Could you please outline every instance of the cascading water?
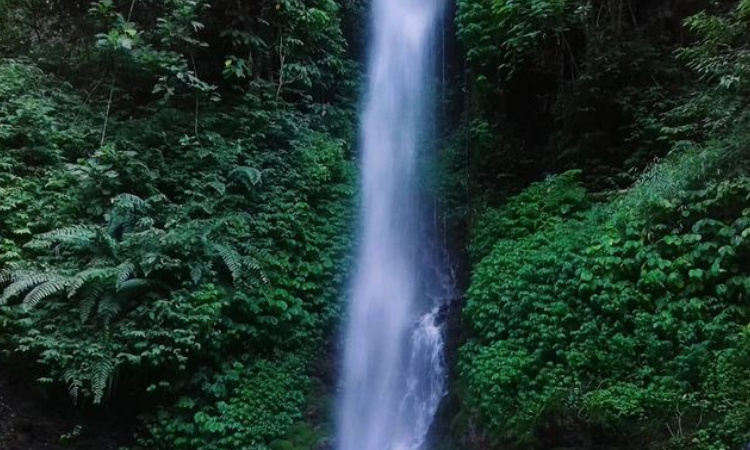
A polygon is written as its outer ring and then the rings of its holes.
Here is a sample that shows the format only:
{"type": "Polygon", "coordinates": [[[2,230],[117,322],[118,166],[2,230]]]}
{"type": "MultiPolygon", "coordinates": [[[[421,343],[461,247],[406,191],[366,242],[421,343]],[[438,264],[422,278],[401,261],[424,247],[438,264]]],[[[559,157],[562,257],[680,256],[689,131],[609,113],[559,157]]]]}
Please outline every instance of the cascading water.
{"type": "Polygon", "coordinates": [[[418,154],[430,138],[433,100],[435,36],[442,9],[442,0],[373,0],[374,40],[371,48],[368,91],[362,121],[362,194],[360,244],[347,324],[341,398],[338,421],[338,450],[420,450],[425,447],[428,433],[438,406],[445,393],[445,369],[443,359],[443,331],[439,317],[441,308],[451,295],[443,283],[442,259],[434,238],[434,228],[419,223],[425,209],[417,184],[420,161],[418,154]]]}

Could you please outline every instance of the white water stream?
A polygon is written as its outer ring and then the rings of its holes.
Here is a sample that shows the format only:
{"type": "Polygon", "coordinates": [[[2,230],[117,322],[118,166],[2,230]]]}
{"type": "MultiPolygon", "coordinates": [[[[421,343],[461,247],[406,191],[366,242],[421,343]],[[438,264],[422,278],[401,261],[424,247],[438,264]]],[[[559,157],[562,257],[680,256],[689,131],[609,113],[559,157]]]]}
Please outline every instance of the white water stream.
{"type": "Polygon", "coordinates": [[[362,189],[359,246],[346,327],[341,396],[338,413],[337,450],[423,450],[428,446],[427,437],[439,404],[445,393],[445,367],[443,359],[443,331],[439,313],[451,294],[441,282],[442,261],[434,238],[434,227],[425,227],[422,220],[428,207],[422,199],[417,182],[426,147],[431,137],[434,100],[436,31],[443,8],[442,0],[372,0],[373,39],[370,50],[367,91],[361,125],[362,189]]]}

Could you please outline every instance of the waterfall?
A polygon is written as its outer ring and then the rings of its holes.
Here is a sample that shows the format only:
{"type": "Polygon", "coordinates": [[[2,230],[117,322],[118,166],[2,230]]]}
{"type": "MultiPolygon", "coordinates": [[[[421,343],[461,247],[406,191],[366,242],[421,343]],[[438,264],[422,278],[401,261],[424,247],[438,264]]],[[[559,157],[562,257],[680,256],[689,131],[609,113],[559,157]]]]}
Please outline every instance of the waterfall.
{"type": "Polygon", "coordinates": [[[427,435],[439,404],[445,393],[445,368],[443,358],[443,333],[439,312],[451,294],[445,282],[444,259],[435,238],[435,226],[426,226],[424,218],[429,207],[417,184],[424,151],[435,131],[432,123],[434,102],[436,30],[442,11],[442,0],[373,0],[372,14],[374,37],[370,50],[367,90],[361,124],[362,197],[358,254],[348,309],[342,377],[342,391],[338,412],[337,450],[422,450],[427,444],[427,435]]]}

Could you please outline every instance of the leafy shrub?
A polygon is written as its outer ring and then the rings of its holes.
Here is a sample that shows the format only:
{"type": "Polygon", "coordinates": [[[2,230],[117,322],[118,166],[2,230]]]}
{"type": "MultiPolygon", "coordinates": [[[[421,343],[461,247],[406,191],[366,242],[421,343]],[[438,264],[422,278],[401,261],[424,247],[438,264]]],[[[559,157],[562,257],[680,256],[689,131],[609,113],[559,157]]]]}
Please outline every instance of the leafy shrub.
{"type": "Polygon", "coordinates": [[[267,449],[270,442],[285,435],[294,423],[302,419],[300,411],[306,399],[309,381],[305,375],[304,359],[297,355],[287,355],[277,360],[259,360],[253,363],[238,361],[223,364],[220,372],[207,378],[203,377],[198,396],[186,396],[180,399],[172,409],[163,409],[158,416],[158,421],[150,429],[150,436],[142,441],[148,448],[181,450],[213,448],[218,450],[251,449],[267,449]]]}
{"type": "Polygon", "coordinates": [[[61,171],[60,163],[63,158],[78,158],[91,143],[93,135],[90,113],[69,87],[43,73],[32,65],[17,60],[5,60],[0,62],[0,161],[0,253],[0,264],[16,260],[20,257],[21,245],[29,239],[33,233],[47,230],[59,223],[63,215],[76,208],[67,192],[74,182],[73,178],[61,171]],[[75,120],[70,121],[71,110],[75,120]]]}
{"type": "Polygon", "coordinates": [[[524,65],[533,60],[540,45],[547,40],[560,39],[572,26],[581,24],[588,10],[574,1],[564,0],[536,0],[525,2],[498,0],[487,1],[461,0],[458,4],[457,20],[458,24],[458,36],[468,48],[467,59],[470,64],[481,67],[486,72],[480,76],[486,84],[498,81],[484,77],[487,72],[498,75],[502,78],[510,78],[524,65]]]}
{"type": "Polygon", "coordinates": [[[580,184],[580,171],[570,171],[542,182],[534,183],[518,195],[512,198],[502,207],[485,212],[478,220],[472,238],[469,251],[473,259],[478,261],[491,252],[497,240],[521,238],[527,236],[567,218],[571,218],[588,208],[590,201],[586,195],[586,191],[580,184]]]}
{"type": "Polygon", "coordinates": [[[163,428],[154,423],[151,444],[171,448],[263,448],[276,438],[302,445],[313,440],[301,425],[286,433],[301,417],[308,382],[304,371],[314,352],[290,354],[294,350],[322,345],[337,317],[353,221],[354,173],[351,154],[355,69],[342,30],[359,22],[360,0],[265,0],[254,2],[183,0],[144,2],[125,0],[78,1],[0,0],[0,52],[17,60],[0,59],[0,356],[13,368],[24,367],[46,385],[66,385],[75,404],[90,411],[106,401],[135,415],[158,401],[166,421],[163,428]],[[167,408],[180,395],[178,406],[167,408]]]}
{"type": "MultiPolygon", "coordinates": [[[[631,443],[656,449],[666,441],[677,447],[689,443],[696,448],[735,448],[748,442],[745,420],[749,392],[738,389],[736,374],[747,364],[747,306],[744,300],[750,281],[745,262],[750,258],[750,209],[746,207],[750,189],[750,179],[739,177],[679,191],[677,196],[661,197],[660,209],[650,209],[647,215],[634,215],[626,225],[615,221],[609,205],[596,206],[583,217],[547,222],[546,226],[530,231],[523,223],[507,222],[492,224],[512,239],[499,239],[490,253],[476,266],[464,314],[472,330],[472,340],[462,349],[461,370],[474,405],[494,432],[502,440],[533,443],[546,426],[601,427],[616,436],[628,436],[631,443]],[[730,412],[720,405],[737,405],[730,412]]],[[[545,217],[544,206],[539,206],[539,221],[545,217]]]]}
{"type": "MultiPolygon", "coordinates": [[[[191,119],[172,109],[129,120],[109,119],[108,143],[86,140],[92,151],[83,153],[67,141],[53,157],[38,166],[8,158],[8,164],[29,172],[23,179],[8,174],[2,179],[8,205],[0,218],[4,241],[2,313],[3,353],[37,361],[45,371],[43,382],[67,384],[74,400],[101,402],[114,395],[121,373],[134,374],[128,385],[138,393],[179,390],[204,363],[211,367],[240,348],[263,356],[272,350],[286,350],[322,339],[338,313],[338,292],[346,275],[337,265],[347,251],[350,240],[354,172],[348,158],[346,142],[329,134],[325,124],[274,99],[274,90],[264,87],[240,101],[231,112],[205,111],[204,122],[214,129],[196,137],[190,135],[191,119]]],[[[52,80],[19,63],[12,63],[0,72],[11,79],[7,89],[27,90],[27,96],[34,99],[52,80]]],[[[62,135],[55,99],[47,99],[51,106],[34,113],[41,118],[34,123],[45,147],[62,135]]],[[[82,140],[97,135],[90,122],[82,122],[82,140]]],[[[2,119],[25,133],[24,124],[12,116],[2,119]]],[[[79,106],[85,110],[72,93],[62,100],[79,106]]],[[[13,158],[12,146],[6,157],[13,158]]]]}

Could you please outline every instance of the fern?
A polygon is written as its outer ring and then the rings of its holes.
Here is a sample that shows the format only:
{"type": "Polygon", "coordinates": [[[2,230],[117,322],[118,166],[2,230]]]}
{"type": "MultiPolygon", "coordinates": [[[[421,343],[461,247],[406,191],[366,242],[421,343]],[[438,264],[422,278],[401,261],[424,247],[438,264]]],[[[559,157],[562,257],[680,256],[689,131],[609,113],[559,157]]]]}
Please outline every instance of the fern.
{"type": "Polygon", "coordinates": [[[16,280],[22,277],[31,273],[30,271],[22,269],[20,264],[15,262],[11,263],[8,263],[4,269],[0,271],[0,284],[4,285],[16,280]]]}
{"type": "Polygon", "coordinates": [[[23,300],[23,306],[28,312],[32,309],[41,301],[49,297],[65,291],[68,282],[65,278],[59,277],[45,282],[35,287],[23,300]]]}
{"type": "Polygon", "coordinates": [[[135,291],[149,288],[155,283],[146,279],[139,278],[135,279],[130,279],[125,281],[118,286],[117,292],[122,292],[135,291]]]}
{"type": "Polygon", "coordinates": [[[52,244],[56,243],[65,244],[89,244],[95,237],[98,229],[94,227],[82,225],[77,225],[51,231],[46,233],[41,234],[35,237],[28,245],[35,246],[31,243],[39,242],[39,246],[48,247],[52,244]]]}
{"type": "Polygon", "coordinates": [[[39,285],[48,281],[59,279],[59,275],[54,273],[31,273],[14,280],[4,291],[2,296],[0,296],[0,305],[6,304],[10,299],[27,291],[39,285]]]}
{"type": "Polygon", "coordinates": [[[117,267],[117,271],[116,288],[119,290],[124,283],[133,276],[135,275],[136,271],[136,266],[131,262],[126,262],[117,267]]]}
{"type": "Polygon", "coordinates": [[[63,374],[63,379],[68,386],[70,396],[73,403],[77,405],[79,394],[83,384],[80,378],[76,372],[72,370],[66,370],[63,374]]]}
{"type": "Polygon", "coordinates": [[[119,232],[122,229],[130,222],[130,218],[129,218],[118,213],[118,212],[114,210],[110,213],[110,217],[107,225],[106,232],[108,235],[113,236],[119,232]]]}
{"type": "Polygon", "coordinates": [[[153,218],[149,217],[143,217],[138,220],[136,224],[139,228],[144,229],[146,229],[153,228],[155,224],[155,220],[153,218]]]}
{"type": "Polygon", "coordinates": [[[122,309],[119,300],[116,296],[112,295],[107,295],[100,301],[97,312],[100,317],[107,323],[119,315],[122,309]]]}
{"type": "Polygon", "coordinates": [[[248,267],[250,269],[258,274],[263,282],[263,283],[268,284],[270,281],[267,275],[263,270],[258,260],[252,258],[248,260],[246,264],[248,267]]]}
{"type": "Polygon", "coordinates": [[[241,277],[243,264],[242,262],[242,258],[235,250],[223,245],[216,244],[214,247],[226,267],[229,271],[234,281],[237,281],[241,277]]]}
{"type": "Polygon", "coordinates": [[[102,356],[95,361],[92,368],[91,377],[91,383],[94,396],[94,404],[100,404],[103,399],[109,383],[114,374],[116,367],[115,363],[109,358],[102,356]]]}
{"type": "Polygon", "coordinates": [[[98,229],[97,234],[98,240],[103,244],[103,248],[105,251],[105,253],[113,258],[117,259],[119,251],[119,247],[117,242],[113,236],[109,233],[103,229],[98,229]]]}
{"type": "Polygon", "coordinates": [[[139,210],[143,209],[147,206],[147,202],[141,198],[135,195],[124,193],[126,194],[121,194],[112,199],[112,203],[115,208],[120,208],[127,211],[131,212],[135,212],[139,210]]]}
{"type": "Polygon", "coordinates": [[[79,318],[81,323],[83,324],[87,322],[91,316],[99,301],[106,291],[106,286],[103,284],[95,284],[88,288],[87,288],[85,293],[81,297],[79,304],[79,318]]]}
{"type": "Polygon", "coordinates": [[[138,214],[147,208],[147,202],[138,196],[131,194],[122,194],[112,199],[113,207],[110,213],[110,219],[107,228],[107,234],[112,236],[132,226],[138,214]]]}
{"type": "Polygon", "coordinates": [[[252,271],[256,272],[263,282],[263,283],[268,284],[270,281],[270,279],[262,268],[260,260],[265,260],[267,261],[271,259],[270,253],[264,249],[259,249],[253,248],[251,251],[251,258],[248,258],[247,265],[252,271]]]}
{"type": "Polygon", "coordinates": [[[100,268],[111,267],[112,263],[112,258],[106,257],[96,256],[89,261],[86,265],[86,267],[91,268],[100,268]]]}
{"type": "Polygon", "coordinates": [[[88,283],[93,280],[103,280],[114,276],[117,270],[110,267],[105,268],[93,268],[82,271],[73,277],[68,286],[68,298],[74,297],[79,290],[88,283]]]}

